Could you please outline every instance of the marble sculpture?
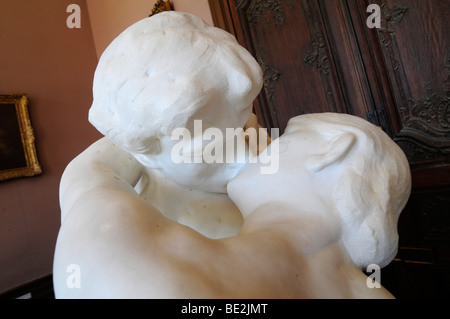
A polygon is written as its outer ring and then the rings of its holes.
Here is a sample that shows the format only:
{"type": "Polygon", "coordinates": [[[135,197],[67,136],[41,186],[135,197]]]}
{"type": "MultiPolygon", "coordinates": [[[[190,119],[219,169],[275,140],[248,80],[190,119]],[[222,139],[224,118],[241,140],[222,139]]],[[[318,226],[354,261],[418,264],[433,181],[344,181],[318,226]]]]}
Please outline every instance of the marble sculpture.
{"type": "Polygon", "coordinates": [[[362,119],[350,115],[329,113],[303,115],[292,118],[282,136],[274,139],[258,158],[276,155],[279,161],[277,173],[260,174],[261,163],[174,163],[170,154],[176,142],[170,137],[175,129],[184,128],[191,132],[192,144],[203,149],[206,145],[194,128],[194,121],[202,120],[202,132],[209,128],[242,128],[251,120],[256,127],[251,105],[263,86],[262,72],[257,62],[230,34],[207,24],[193,15],[175,12],[165,12],[135,23],[113,41],[101,57],[94,77],[92,105],[88,119],[105,137],[90,146],[67,166],[60,183],[61,225],[54,258],[54,285],[57,298],[393,298],[385,288],[369,288],[363,271],[370,263],[385,267],[395,257],[398,245],[397,220],[409,197],[411,181],[408,163],[401,149],[379,128],[362,119]]]}

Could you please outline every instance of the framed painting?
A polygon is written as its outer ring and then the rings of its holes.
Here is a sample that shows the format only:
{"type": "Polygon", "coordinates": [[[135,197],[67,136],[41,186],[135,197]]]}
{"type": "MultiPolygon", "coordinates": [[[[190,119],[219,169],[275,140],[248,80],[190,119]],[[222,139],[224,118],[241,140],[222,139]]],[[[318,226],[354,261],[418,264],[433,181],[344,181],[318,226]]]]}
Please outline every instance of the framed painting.
{"type": "Polygon", "coordinates": [[[14,95],[0,95],[0,181],[16,178],[33,176],[41,174],[42,170],[36,154],[34,133],[30,122],[28,110],[28,100],[26,94],[16,94],[14,95]]]}

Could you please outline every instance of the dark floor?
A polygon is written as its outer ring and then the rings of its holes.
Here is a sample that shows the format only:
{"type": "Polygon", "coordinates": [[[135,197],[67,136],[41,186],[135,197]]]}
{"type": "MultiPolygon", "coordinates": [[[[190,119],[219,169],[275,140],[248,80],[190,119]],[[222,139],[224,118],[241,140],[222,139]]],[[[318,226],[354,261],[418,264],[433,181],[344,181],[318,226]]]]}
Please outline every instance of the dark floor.
{"type": "Polygon", "coordinates": [[[0,294],[0,299],[53,299],[55,298],[53,288],[52,274],[34,281],[13,289],[4,293],[0,294]]]}

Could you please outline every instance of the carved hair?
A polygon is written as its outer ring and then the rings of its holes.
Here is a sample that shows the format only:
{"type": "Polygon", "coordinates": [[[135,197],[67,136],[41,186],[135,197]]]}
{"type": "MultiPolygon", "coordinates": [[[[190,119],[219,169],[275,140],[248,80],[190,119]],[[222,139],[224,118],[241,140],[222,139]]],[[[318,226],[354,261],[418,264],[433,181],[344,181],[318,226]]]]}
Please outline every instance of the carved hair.
{"type": "Polygon", "coordinates": [[[342,242],[355,264],[360,267],[365,267],[371,264],[376,264],[383,268],[396,256],[398,245],[397,225],[399,216],[409,197],[411,189],[411,179],[409,165],[404,153],[391,138],[379,128],[360,118],[344,114],[324,114],[302,116],[302,124],[309,125],[321,134],[323,138],[331,143],[336,140],[336,136],[344,134],[353,134],[356,141],[344,160],[345,164],[339,179],[334,190],[333,198],[342,220],[342,242]]]}
{"type": "Polygon", "coordinates": [[[170,136],[174,129],[191,125],[194,119],[203,119],[205,127],[216,118],[239,118],[239,126],[243,127],[251,112],[251,105],[262,87],[262,73],[260,67],[250,53],[240,46],[232,35],[218,28],[212,27],[199,18],[189,14],[178,12],[163,12],[133,24],[115,39],[104,52],[96,69],[93,86],[94,101],[90,111],[89,119],[96,128],[114,142],[128,150],[143,153],[151,153],[159,151],[155,146],[162,136],[170,136]],[[218,105],[224,109],[222,116],[214,114],[214,105],[218,105]],[[239,112],[244,112],[242,119],[238,116],[239,112]]]}

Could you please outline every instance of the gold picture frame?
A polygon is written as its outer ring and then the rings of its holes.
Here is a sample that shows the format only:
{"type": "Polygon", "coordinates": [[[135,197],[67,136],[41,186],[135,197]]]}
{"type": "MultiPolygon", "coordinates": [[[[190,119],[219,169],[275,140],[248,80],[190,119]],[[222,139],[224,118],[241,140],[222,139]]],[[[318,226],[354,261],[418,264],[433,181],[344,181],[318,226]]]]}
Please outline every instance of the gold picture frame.
{"type": "Polygon", "coordinates": [[[150,17],[158,13],[165,11],[172,11],[172,7],[171,6],[170,1],[168,1],[158,0],[155,4],[149,16],[150,17]]]}
{"type": "Polygon", "coordinates": [[[28,112],[28,99],[26,94],[14,94],[12,95],[0,95],[0,181],[23,177],[29,177],[41,174],[42,170],[38,160],[35,145],[35,139],[28,112]]]}

